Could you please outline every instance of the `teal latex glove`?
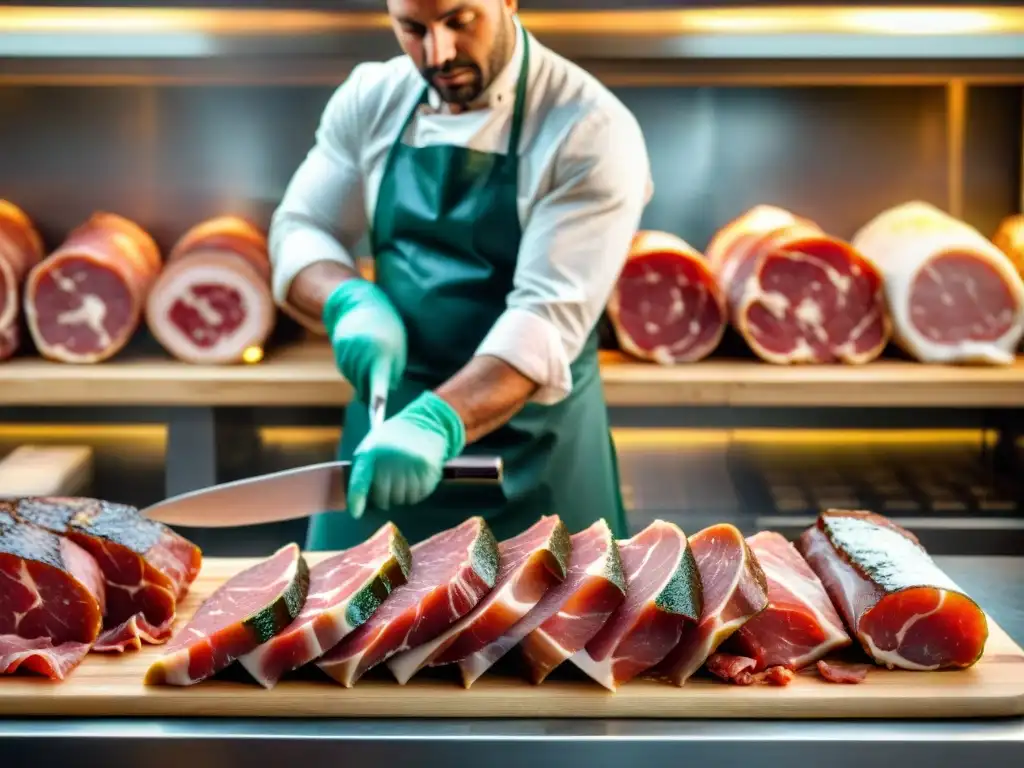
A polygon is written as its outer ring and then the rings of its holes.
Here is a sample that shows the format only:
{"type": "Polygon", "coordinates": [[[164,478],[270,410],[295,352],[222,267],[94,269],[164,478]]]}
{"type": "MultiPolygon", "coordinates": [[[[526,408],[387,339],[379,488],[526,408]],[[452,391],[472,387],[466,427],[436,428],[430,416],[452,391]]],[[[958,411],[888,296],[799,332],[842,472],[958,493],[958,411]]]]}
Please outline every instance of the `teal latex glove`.
{"type": "Polygon", "coordinates": [[[331,342],[338,370],[353,387],[359,401],[367,402],[375,385],[388,389],[394,388],[402,377],[406,363],[407,345],[406,331],[400,317],[388,297],[374,284],[362,279],[350,279],[339,285],[328,298],[323,309],[322,318],[331,342]]]}
{"type": "Polygon", "coordinates": [[[461,453],[465,445],[465,428],[458,414],[443,400],[428,390],[395,415],[367,434],[354,453],[352,472],[348,490],[348,510],[356,520],[364,514],[368,496],[377,508],[386,510],[395,505],[414,505],[433,493],[441,478],[443,464],[461,453]]]}

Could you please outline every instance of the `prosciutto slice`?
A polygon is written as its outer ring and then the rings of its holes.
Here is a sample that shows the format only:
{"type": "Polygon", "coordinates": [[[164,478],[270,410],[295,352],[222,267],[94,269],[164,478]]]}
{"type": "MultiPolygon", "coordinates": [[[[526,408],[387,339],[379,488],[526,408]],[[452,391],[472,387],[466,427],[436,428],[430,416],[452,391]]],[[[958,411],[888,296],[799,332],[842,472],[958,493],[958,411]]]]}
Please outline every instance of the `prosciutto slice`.
{"type": "Polygon", "coordinates": [[[121,651],[141,648],[142,643],[161,644],[170,637],[178,602],[184,597],[200,570],[202,558],[199,548],[167,527],[141,516],[135,507],[86,497],[35,497],[18,500],[13,513],[20,519],[70,539],[92,555],[101,568],[105,581],[105,602],[104,629],[92,649],[96,651],[121,651]]]}
{"type": "Polygon", "coordinates": [[[529,613],[552,587],[565,578],[571,550],[570,535],[558,516],[552,515],[543,518],[521,534],[501,542],[499,546],[499,569],[494,588],[466,615],[435,638],[392,657],[386,664],[399,683],[404,685],[420,670],[428,666],[439,666],[463,661],[498,639],[529,613]]]}
{"type": "Polygon", "coordinates": [[[0,674],[10,674],[22,670],[61,681],[81,663],[99,634],[102,624],[104,581],[98,565],[88,553],[72,541],[20,520],[15,513],[15,503],[0,500],[0,674]]]}
{"type": "Polygon", "coordinates": [[[694,556],[684,533],[674,524],[657,520],[642,531],[619,545],[627,586],[626,598],[583,649],[571,657],[571,662],[600,684],[613,691],[624,683],[661,662],[677,644],[688,625],[695,625],[701,617],[703,605],[702,585],[694,556]]]}
{"type": "Polygon", "coordinates": [[[726,640],[768,606],[768,584],[764,571],[739,530],[731,524],[719,524],[706,528],[690,537],[689,542],[695,557],[703,589],[703,608],[699,624],[685,627],[681,640],[662,662],[651,672],[651,676],[682,686],[726,640]]]}
{"type": "Polygon", "coordinates": [[[819,515],[816,524],[803,533],[798,542],[801,552],[820,579],[847,626],[875,663],[891,668],[922,671],[973,666],[983,654],[989,631],[984,611],[937,566],[913,534],[880,515],[864,511],[829,510],[819,515]]]}
{"type": "Polygon", "coordinates": [[[407,542],[394,524],[387,523],[365,542],[321,561],[311,569],[309,589],[303,608],[294,621],[280,633],[239,659],[240,664],[265,688],[272,688],[285,674],[318,658],[372,616],[393,590],[406,582],[411,566],[411,556],[407,542]]]}
{"type": "Polygon", "coordinates": [[[498,543],[483,518],[477,515],[454,528],[438,533],[411,548],[412,567],[406,584],[396,588],[372,616],[315,663],[323,672],[340,684],[350,688],[368,670],[402,651],[419,646],[435,638],[472,610],[495,585],[499,566],[498,543]]]}
{"type": "Polygon", "coordinates": [[[18,349],[22,341],[21,321],[22,313],[22,292],[25,279],[28,273],[44,256],[44,245],[40,235],[26,213],[9,201],[0,199],[0,361],[10,358],[18,349]]]}

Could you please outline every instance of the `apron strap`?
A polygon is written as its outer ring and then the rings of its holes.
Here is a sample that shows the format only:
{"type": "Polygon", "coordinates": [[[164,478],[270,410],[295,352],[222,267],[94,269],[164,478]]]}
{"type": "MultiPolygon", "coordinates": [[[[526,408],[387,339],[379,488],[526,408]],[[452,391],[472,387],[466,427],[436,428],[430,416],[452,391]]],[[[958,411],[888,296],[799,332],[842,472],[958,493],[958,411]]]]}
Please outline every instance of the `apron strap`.
{"type": "Polygon", "coordinates": [[[523,35],[523,58],[516,88],[514,108],[507,155],[516,156],[518,152],[524,119],[530,58],[529,43],[529,35],[525,28],[521,28],[523,35]]]}

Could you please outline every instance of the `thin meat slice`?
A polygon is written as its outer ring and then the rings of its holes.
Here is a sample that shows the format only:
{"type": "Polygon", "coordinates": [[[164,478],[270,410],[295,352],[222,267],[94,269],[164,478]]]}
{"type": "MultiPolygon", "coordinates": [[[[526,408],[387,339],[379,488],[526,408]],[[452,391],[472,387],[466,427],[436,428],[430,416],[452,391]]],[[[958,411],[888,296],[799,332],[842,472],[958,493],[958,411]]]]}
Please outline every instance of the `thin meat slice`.
{"type": "Polygon", "coordinates": [[[25,212],[9,201],[0,199],[0,361],[10,358],[19,348],[22,340],[21,321],[21,299],[24,281],[29,271],[44,257],[44,243],[31,220],[25,212]]]}
{"type": "Polygon", "coordinates": [[[651,675],[681,687],[728,638],[768,606],[768,584],[764,571],[739,530],[731,524],[718,524],[704,529],[689,538],[701,579],[703,594],[703,608],[699,624],[686,627],[680,641],[660,664],[651,671],[651,675]]]}
{"type": "Polygon", "coordinates": [[[152,288],[146,306],[147,325],[154,337],[175,357],[185,362],[201,364],[225,364],[246,361],[251,353],[260,354],[274,326],[276,311],[270,288],[271,275],[266,236],[250,222],[235,216],[219,216],[199,223],[186,232],[172,248],[165,267],[152,288]]]}
{"type": "Polygon", "coordinates": [[[727,322],[725,298],[711,269],[702,255],[679,237],[666,232],[640,231],[634,238],[628,258],[610,296],[607,307],[608,315],[622,350],[638,358],[666,365],[699,361],[712,353],[721,342],[727,322]]]}
{"type": "Polygon", "coordinates": [[[804,532],[798,542],[801,552],[820,579],[847,626],[875,662],[888,667],[919,671],[970,667],[981,658],[989,634],[987,619],[982,609],[937,566],[913,534],[880,515],[864,511],[829,510],[820,514],[815,525],[804,532]]]}
{"type": "Polygon", "coordinates": [[[729,640],[726,648],[729,652],[755,659],[754,673],[778,666],[798,670],[815,662],[831,652],[851,645],[852,641],[821,582],[794,546],[780,534],[764,530],[746,540],[763,569],[768,585],[768,607],[744,624],[729,640]]]}
{"type": "Polygon", "coordinates": [[[777,686],[786,686],[794,679],[795,673],[789,668],[782,666],[772,666],[757,672],[758,663],[756,659],[725,653],[715,653],[708,659],[707,670],[721,679],[736,685],[745,686],[765,683],[777,686]]]}
{"type": "Polygon", "coordinates": [[[499,638],[528,613],[552,587],[564,579],[571,552],[570,535],[558,516],[545,516],[524,532],[499,544],[499,569],[493,589],[467,614],[435,638],[391,657],[386,664],[399,683],[404,685],[420,670],[428,666],[439,666],[459,662],[480,651],[499,638]]]}
{"type": "Polygon", "coordinates": [[[371,617],[316,663],[323,672],[342,685],[350,687],[367,671],[398,653],[421,645],[435,638],[472,610],[495,585],[499,566],[498,543],[483,518],[476,516],[455,527],[438,533],[411,548],[412,568],[406,583],[394,590],[371,617]]]}
{"type": "Polygon", "coordinates": [[[184,597],[200,570],[202,558],[200,548],[162,524],[143,517],[135,507],[86,497],[33,497],[18,500],[14,511],[18,518],[70,539],[90,553],[99,565],[105,579],[106,608],[104,618],[104,629],[92,650],[107,652],[141,648],[142,643],[161,644],[170,637],[178,602],[184,597]]]}
{"type": "Polygon", "coordinates": [[[311,569],[309,589],[302,610],[294,621],[280,633],[239,659],[240,664],[265,688],[271,688],[287,673],[317,659],[372,616],[392,591],[406,582],[411,566],[411,554],[406,540],[394,524],[387,523],[365,542],[323,560],[311,569]]]}
{"type": "Polygon", "coordinates": [[[231,577],[205,600],[191,619],[168,644],[164,655],[151,665],[145,675],[145,684],[188,686],[206,680],[277,635],[299,615],[307,596],[310,582],[308,566],[297,544],[291,543],[282,547],[273,555],[231,577]]]}
{"type": "Polygon", "coordinates": [[[160,253],[153,239],[137,224],[116,214],[98,212],[73,231],[56,250],[31,270],[25,283],[24,304],[30,332],[41,355],[52,360],[69,363],[95,363],[109,359],[123,349],[139,326],[148,294],[161,266],[160,253]]]}
{"type": "Polygon", "coordinates": [[[775,206],[756,206],[723,228],[710,243],[706,254],[726,295],[731,323],[754,352],[765,361],[777,364],[866,363],[879,357],[891,337],[892,325],[888,316],[881,274],[853,245],[825,233],[817,224],[775,206]]]}
{"type": "Polygon", "coordinates": [[[81,663],[101,631],[104,594],[103,578],[95,559],[72,541],[18,519],[13,501],[0,501],[0,674],[12,674],[20,669],[61,681],[81,663]]]}
{"type": "Polygon", "coordinates": [[[1024,333],[1024,282],[1008,256],[973,227],[924,202],[911,202],[885,210],[862,227],[853,238],[854,245],[877,265],[884,276],[886,296],[897,343],[909,355],[922,362],[1010,365],[1024,333]]]}
{"type": "Polygon", "coordinates": [[[816,665],[819,675],[828,682],[842,684],[857,684],[865,680],[870,669],[870,665],[845,662],[833,660],[819,660],[816,665]]]}
{"type": "Polygon", "coordinates": [[[627,586],[626,598],[584,648],[570,658],[573,663],[596,681],[613,691],[619,686],[661,662],[677,644],[688,625],[695,625],[701,617],[703,605],[702,585],[693,553],[683,532],[674,524],[657,520],[642,531],[619,545],[627,586]]]}

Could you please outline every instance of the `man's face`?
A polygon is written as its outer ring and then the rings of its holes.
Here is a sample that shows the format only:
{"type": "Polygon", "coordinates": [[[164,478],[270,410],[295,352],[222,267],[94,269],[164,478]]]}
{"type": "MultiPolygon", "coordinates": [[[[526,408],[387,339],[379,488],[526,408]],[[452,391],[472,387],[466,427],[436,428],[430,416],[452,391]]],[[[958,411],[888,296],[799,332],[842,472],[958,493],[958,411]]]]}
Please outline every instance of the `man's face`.
{"type": "Polygon", "coordinates": [[[514,45],[514,29],[511,18],[517,6],[516,0],[388,0],[388,8],[399,43],[416,64],[424,78],[434,87],[444,101],[463,107],[476,99],[490,84],[509,59],[514,45]]]}

